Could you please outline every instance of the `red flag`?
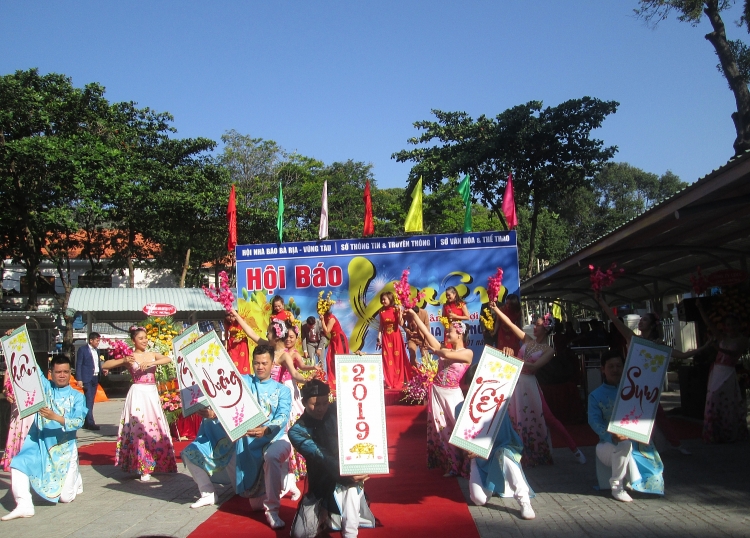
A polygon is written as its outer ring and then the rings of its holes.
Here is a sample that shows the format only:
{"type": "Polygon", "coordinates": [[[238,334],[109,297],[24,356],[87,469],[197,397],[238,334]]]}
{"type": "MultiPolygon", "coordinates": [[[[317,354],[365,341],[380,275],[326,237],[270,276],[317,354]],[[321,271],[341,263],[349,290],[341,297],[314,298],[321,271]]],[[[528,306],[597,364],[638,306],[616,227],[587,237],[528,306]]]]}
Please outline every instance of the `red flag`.
{"type": "Polygon", "coordinates": [[[236,214],[235,188],[234,183],[231,187],[227,210],[228,230],[228,244],[227,242],[228,251],[234,251],[237,244],[236,214]]]}
{"type": "Polygon", "coordinates": [[[363,236],[369,236],[374,234],[374,224],[372,210],[372,201],[371,196],[370,185],[369,180],[367,180],[363,198],[365,205],[365,216],[364,223],[363,236]]]}
{"type": "Polygon", "coordinates": [[[512,229],[518,225],[518,220],[516,214],[516,208],[514,198],[512,179],[512,174],[509,173],[502,201],[502,208],[509,230],[512,229]]]}

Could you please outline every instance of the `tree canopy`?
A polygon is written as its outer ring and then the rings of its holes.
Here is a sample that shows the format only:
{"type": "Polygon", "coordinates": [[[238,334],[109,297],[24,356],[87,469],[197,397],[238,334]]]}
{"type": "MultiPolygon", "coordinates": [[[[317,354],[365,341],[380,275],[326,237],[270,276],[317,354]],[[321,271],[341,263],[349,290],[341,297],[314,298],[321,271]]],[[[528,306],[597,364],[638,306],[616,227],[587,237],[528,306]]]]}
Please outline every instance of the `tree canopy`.
{"type": "Polygon", "coordinates": [[[414,161],[409,177],[410,188],[421,176],[425,186],[435,191],[446,180],[469,173],[472,180],[472,196],[490,209],[498,218],[502,219],[502,196],[508,174],[513,172],[516,203],[531,207],[529,246],[525,276],[531,276],[537,238],[536,229],[542,208],[558,212],[564,194],[585,186],[590,187],[593,176],[616,153],[616,147],[605,147],[603,141],[590,138],[591,131],[601,126],[605,118],[616,111],[618,103],[584,96],[546,109],[540,101],[533,101],[513,107],[491,118],[482,115],[476,121],[464,112],[432,111],[438,121],[418,121],[413,125],[424,133],[407,141],[418,148],[393,153],[393,158],[400,162],[414,161]]]}
{"type": "MultiPolygon", "coordinates": [[[[734,0],[640,0],[635,13],[644,20],[655,25],[669,17],[672,12],[676,13],[678,20],[696,26],[705,16],[713,30],[704,36],[713,47],[719,61],[717,68],[727,81],[735,99],[736,111],[731,115],[737,135],[733,145],[736,156],[750,148],[750,91],[748,87],[750,80],[750,48],[742,39],[731,40],[727,37],[725,25],[721,14],[734,5],[734,0]]],[[[744,27],[750,33],[750,0],[743,0],[743,14],[738,22],[739,27],[744,27]]]]}

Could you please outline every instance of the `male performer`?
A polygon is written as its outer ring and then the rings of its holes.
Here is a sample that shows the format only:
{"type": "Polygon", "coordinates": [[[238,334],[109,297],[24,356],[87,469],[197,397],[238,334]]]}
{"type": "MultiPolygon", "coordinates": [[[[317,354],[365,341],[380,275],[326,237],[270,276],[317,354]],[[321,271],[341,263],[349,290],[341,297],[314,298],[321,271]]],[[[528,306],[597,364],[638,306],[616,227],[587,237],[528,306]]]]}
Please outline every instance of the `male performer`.
{"type": "Polygon", "coordinates": [[[238,494],[249,497],[252,510],[265,509],[266,518],[272,529],[282,528],[285,524],[279,517],[280,497],[288,470],[288,459],[292,448],[285,431],[291,408],[291,393],[287,387],[270,378],[274,351],[268,345],[257,345],[253,351],[253,366],[255,375],[243,375],[243,380],[252,392],[261,407],[267,414],[268,420],[262,425],[250,430],[235,443],[231,443],[225,433],[219,430],[220,426],[212,410],[204,410],[201,414],[205,417],[196,440],[183,451],[182,457],[200,490],[201,498],[190,507],[197,508],[215,503],[215,491],[208,476],[226,467],[238,494]],[[259,483],[260,471],[264,470],[264,481],[259,483]],[[265,494],[261,491],[264,484],[265,494]]]}
{"type": "Polygon", "coordinates": [[[46,399],[50,406],[39,411],[19,453],[11,460],[11,489],[17,505],[12,512],[2,517],[2,521],[32,517],[35,513],[30,490],[31,486],[44,499],[51,502],[72,502],[83,490],[82,480],[78,468],[78,454],[76,442],[76,430],[82,426],[87,412],[84,396],[69,386],[71,373],[70,359],[61,355],[53,358],[50,364],[52,381],[42,380],[46,399]]]}
{"type": "Polygon", "coordinates": [[[305,359],[313,359],[313,365],[317,365],[321,364],[323,351],[327,346],[327,339],[323,333],[320,320],[310,315],[301,329],[302,337],[302,346],[305,359]]]}
{"type": "Polygon", "coordinates": [[[292,538],[312,538],[327,528],[341,531],[344,538],[357,537],[359,528],[374,528],[375,519],[368,505],[364,492],[364,483],[369,475],[340,476],[339,469],[338,423],[336,405],[329,405],[330,386],[317,379],[313,379],[305,384],[301,391],[305,412],[289,431],[289,437],[296,450],[306,458],[310,491],[306,495],[309,501],[321,501],[321,510],[316,516],[327,515],[303,530],[295,527],[292,531],[292,538]]]}
{"type": "Polygon", "coordinates": [[[76,355],[75,374],[80,387],[84,391],[86,405],[88,412],[84,423],[83,428],[89,430],[99,430],[100,428],[95,422],[93,414],[93,408],[99,381],[100,368],[98,347],[100,342],[100,333],[93,332],[89,335],[87,344],[79,348],[76,355]]]}

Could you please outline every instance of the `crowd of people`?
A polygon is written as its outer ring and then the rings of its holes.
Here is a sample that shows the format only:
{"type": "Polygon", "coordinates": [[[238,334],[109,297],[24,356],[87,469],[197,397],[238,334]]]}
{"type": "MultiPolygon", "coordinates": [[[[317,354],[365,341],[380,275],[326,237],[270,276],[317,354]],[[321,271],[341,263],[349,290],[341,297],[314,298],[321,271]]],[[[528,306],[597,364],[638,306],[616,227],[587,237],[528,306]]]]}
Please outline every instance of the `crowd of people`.
{"type": "MultiPolygon", "coordinates": [[[[534,495],[524,475],[523,467],[552,464],[550,429],[562,436],[578,464],[587,460],[566,428],[551,412],[535,375],[561,351],[581,342],[582,337],[609,348],[601,358],[602,384],[588,395],[588,423],[600,439],[595,449],[598,486],[609,489],[614,500],[631,502],[629,491],[664,494],[663,463],[653,443],[641,443],[607,431],[629,346],[636,333],[615,316],[601,297],[599,303],[613,330],[608,336],[601,323],[593,323],[589,335],[577,335],[567,326],[561,339],[559,324],[549,313],[535,320],[531,336],[522,330],[520,302],[514,294],[488,305],[496,324],[490,343],[524,362],[523,368],[487,459],[458,448],[449,442],[477,364],[473,352],[467,345],[469,311],[455,288],[447,288],[442,313],[446,327],[442,343],[433,335],[426,310],[417,308],[403,309],[390,291],[381,293],[377,322],[377,349],[381,351],[385,389],[401,390],[421,358],[429,354],[437,358],[437,371],[427,393],[427,467],[442,469],[446,477],[467,477],[471,501],[482,506],[494,494],[516,498],[523,520],[537,517],[530,501],[534,495]]],[[[338,472],[337,407],[329,398],[335,387],[336,355],[350,353],[347,335],[330,309],[299,324],[276,295],[266,334],[261,336],[233,309],[225,319],[225,342],[230,357],[268,420],[232,442],[210,407],[199,410],[202,421],[196,438],[180,455],[197,486],[199,496],[190,508],[197,509],[217,503],[211,476],[226,471],[236,493],[248,499],[249,510],[262,510],[271,529],[286,526],[279,516],[280,499],[287,494],[301,503],[292,526],[292,536],[314,537],[324,528],[340,530],[344,536],[356,536],[359,529],[376,525],[363,488],[368,475],[342,476],[338,472]],[[307,475],[308,491],[303,497],[296,482],[307,475]]],[[[54,358],[44,388],[49,406],[21,420],[16,406],[1,467],[11,472],[12,492],[18,506],[1,520],[34,516],[31,487],[46,501],[69,503],[84,490],[77,462],[76,429],[98,429],[92,413],[95,379],[101,370],[126,366],[134,380],[123,405],[114,464],[146,483],[154,473],[177,472],[174,448],[155,383],[155,368],[171,361],[170,357],[149,351],[146,329],[132,326],[129,334],[135,348],[131,356],[100,362],[96,351],[100,335],[93,333],[75,361],[82,374],[83,394],[70,387],[71,362],[62,355],[54,358]]],[[[746,409],[734,372],[737,362],[750,344],[736,317],[730,314],[720,328],[713,324],[698,303],[702,316],[715,338],[718,354],[710,375],[704,421],[705,442],[730,442],[747,438],[746,409]]],[[[645,314],[638,324],[639,337],[662,345],[657,316],[645,314]]],[[[659,405],[655,422],[672,446],[688,455],[659,405]]],[[[672,357],[687,358],[714,344],[710,343],[687,354],[673,349],[672,357]]],[[[6,374],[3,390],[12,404],[14,397],[6,374]]]]}

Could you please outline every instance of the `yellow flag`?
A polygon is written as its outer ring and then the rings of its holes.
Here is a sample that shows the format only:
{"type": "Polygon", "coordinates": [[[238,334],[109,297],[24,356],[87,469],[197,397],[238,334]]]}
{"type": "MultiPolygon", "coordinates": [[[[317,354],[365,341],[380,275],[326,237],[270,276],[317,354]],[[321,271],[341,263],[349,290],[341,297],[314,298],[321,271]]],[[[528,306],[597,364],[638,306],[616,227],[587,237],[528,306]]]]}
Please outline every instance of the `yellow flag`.
{"type": "Polygon", "coordinates": [[[412,202],[407,215],[405,223],[405,232],[423,232],[422,205],[422,200],[423,196],[422,189],[422,177],[420,177],[412,192],[412,202]]]}

